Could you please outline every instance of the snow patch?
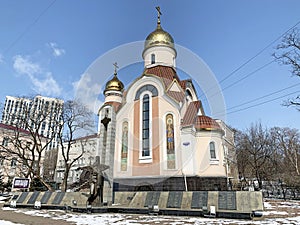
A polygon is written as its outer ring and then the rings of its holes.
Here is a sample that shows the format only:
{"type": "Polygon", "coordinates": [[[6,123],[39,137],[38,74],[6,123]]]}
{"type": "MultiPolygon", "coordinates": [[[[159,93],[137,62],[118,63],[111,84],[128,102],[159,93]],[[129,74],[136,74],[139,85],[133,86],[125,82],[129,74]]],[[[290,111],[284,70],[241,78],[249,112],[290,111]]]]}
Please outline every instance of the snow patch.
{"type": "Polygon", "coordinates": [[[264,211],[263,214],[263,215],[267,216],[265,215],[288,215],[288,212],[280,211],[264,211]]]}
{"type": "Polygon", "coordinates": [[[2,220],[0,220],[0,224],[3,225],[23,225],[25,224],[13,223],[8,221],[2,220]]]}
{"type": "Polygon", "coordinates": [[[265,209],[271,209],[274,207],[268,202],[264,202],[263,204],[265,209]]]}

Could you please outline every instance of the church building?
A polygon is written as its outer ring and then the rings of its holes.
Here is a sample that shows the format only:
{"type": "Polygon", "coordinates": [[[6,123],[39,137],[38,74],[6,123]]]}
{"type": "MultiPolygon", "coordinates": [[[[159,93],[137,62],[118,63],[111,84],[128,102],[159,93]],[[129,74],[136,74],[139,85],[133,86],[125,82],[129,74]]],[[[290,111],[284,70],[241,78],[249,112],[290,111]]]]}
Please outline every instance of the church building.
{"type": "Polygon", "coordinates": [[[191,79],[182,80],[176,72],[176,51],[173,37],[161,27],[160,12],[158,7],[158,16],[156,29],[147,36],[142,53],[144,64],[144,70],[126,89],[117,74],[116,68],[113,78],[106,83],[104,92],[105,100],[99,111],[98,136],[99,134],[98,153],[101,163],[110,166],[104,172],[104,193],[108,194],[117,191],[186,191],[209,190],[229,190],[230,180],[237,177],[233,132],[223,121],[217,120],[206,115],[200,99],[198,99],[196,90],[191,79]]]}

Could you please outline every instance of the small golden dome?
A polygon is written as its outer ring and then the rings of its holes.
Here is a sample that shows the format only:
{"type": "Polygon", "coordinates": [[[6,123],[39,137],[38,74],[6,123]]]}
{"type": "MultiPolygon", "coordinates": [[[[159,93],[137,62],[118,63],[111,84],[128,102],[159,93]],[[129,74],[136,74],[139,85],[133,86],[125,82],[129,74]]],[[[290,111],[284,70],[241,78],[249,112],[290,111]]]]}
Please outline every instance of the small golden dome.
{"type": "Polygon", "coordinates": [[[124,84],[117,78],[117,74],[115,73],[113,78],[109,81],[106,84],[106,86],[104,92],[109,91],[122,91],[124,88],[124,84]]]}
{"type": "Polygon", "coordinates": [[[155,31],[154,31],[148,35],[145,41],[144,48],[144,50],[154,46],[166,46],[174,49],[175,51],[174,44],[174,40],[170,34],[162,29],[159,23],[158,25],[155,31]]]}

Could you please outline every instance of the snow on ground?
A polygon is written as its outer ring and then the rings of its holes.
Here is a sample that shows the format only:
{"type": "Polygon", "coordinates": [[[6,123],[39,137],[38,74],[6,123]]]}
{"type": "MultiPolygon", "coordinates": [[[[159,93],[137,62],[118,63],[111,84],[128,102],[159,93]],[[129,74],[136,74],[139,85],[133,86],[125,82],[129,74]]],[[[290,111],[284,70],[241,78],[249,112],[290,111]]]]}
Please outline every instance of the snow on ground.
{"type": "Polygon", "coordinates": [[[264,217],[265,216],[270,215],[288,215],[288,212],[282,211],[267,211],[263,212],[264,217]]]}
{"type": "Polygon", "coordinates": [[[6,200],[10,198],[11,197],[8,197],[0,196],[0,203],[5,203],[6,200]]]}
{"type": "Polygon", "coordinates": [[[288,201],[284,202],[280,202],[280,205],[277,207],[288,207],[296,209],[299,209],[300,211],[300,205],[299,201],[288,201]]]}
{"type": "Polygon", "coordinates": [[[274,207],[268,202],[264,202],[264,208],[267,209],[271,209],[274,207]]]}
{"type": "Polygon", "coordinates": [[[22,224],[17,223],[19,224],[16,223],[13,223],[8,221],[2,220],[0,220],[0,224],[3,225],[24,225],[22,224]]]}
{"type": "MultiPolygon", "coordinates": [[[[258,225],[260,224],[265,225],[281,225],[283,224],[300,225],[300,201],[285,201],[271,200],[264,203],[265,210],[263,218],[252,220],[239,220],[233,219],[213,218],[191,217],[161,216],[126,214],[114,214],[110,213],[96,214],[90,214],[66,212],[62,210],[43,210],[21,209],[16,209],[4,208],[4,210],[15,210],[15,212],[22,213],[33,216],[40,216],[55,219],[61,219],[67,221],[76,223],[78,225],[108,225],[112,224],[119,225],[216,225],[214,224],[223,225],[247,225],[251,224],[258,225]]],[[[0,225],[17,225],[12,223],[4,223],[0,220],[0,225]]]]}
{"type": "Polygon", "coordinates": [[[62,212],[57,211],[55,212],[59,214],[49,214],[49,211],[40,210],[42,211],[38,211],[24,212],[27,214],[35,216],[53,217],[53,219],[62,219],[67,221],[76,223],[78,225],[96,225],[100,224],[107,225],[111,224],[120,225],[143,225],[147,224],[150,225],[154,224],[161,225],[210,225],[216,224],[241,225],[251,224],[258,225],[260,224],[264,225],[295,224],[293,225],[300,224],[300,217],[284,218],[274,218],[258,220],[257,221],[243,220],[226,219],[218,218],[210,219],[212,218],[202,218],[180,217],[161,216],[139,215],[117,214],[84,214],[70,213],[62,214],[62,212]]]}

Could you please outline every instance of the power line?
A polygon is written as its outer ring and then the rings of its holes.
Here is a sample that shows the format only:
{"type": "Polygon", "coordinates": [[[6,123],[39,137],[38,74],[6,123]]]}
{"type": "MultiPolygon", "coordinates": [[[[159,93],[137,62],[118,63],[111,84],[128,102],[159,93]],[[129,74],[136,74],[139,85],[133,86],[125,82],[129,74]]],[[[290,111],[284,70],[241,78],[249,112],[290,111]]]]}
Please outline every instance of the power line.
{"type": "Polygon", "coordinates": [[[231,110],[232,109],[237,108],[244,105],[257,101],[267,97],[270,97],[271,96],[279,93],[292,88],[300,85],[300,83],[296,83],[298,84],[292,85],[290,86],[279,90],[268,94],[254,99],[238,105],[228,108],[227,110],[231,110]]]}
{"type": "Polygon", "coordinates": [[[297,94],[295,93],[300,93],[300,91],[296,91],[288,94],[284,94],[286,95],[281,96],[268,100],[267,100],[263,102],[252,105],[241,109],[236,110],[226,113],[222,114],[224,115],[226,114],[226,115],[242,111],[255,107],[271,102],[279,99],[284,98],[290,95],[297,94]]]}
{"type": "MultiPolygon", "coordinates": [[[[275,59],[271,61],[270,61],[257,69],[247,74],[238,80],[227,86],[221,89],[221,91],[225,91],[227,89],[233,86],[249,77],[261,70],[268,66],[277,60],[275,60],[275,59]]],[[[202,102],[208,101],[209,100],[207,99],[212,97],[219,93],[220,91],[218,91],[208,96],[207,97],[207,98],[203,99],[202,102]]]]}
{"type": "MultiPolygon", "coordinates": [[[[292,85],[281,89],[265,95],[251,100],[245,102],[229,108],[226,110],[231,110],[239,107],[245,105],[255,102],[260,100],[271,96],[279,93],[284,91],[295,87],[300,85],[300,83],[298,83],[293,85],[292,85]]],[[[215,113],[217,114],[221,114],[227,112],[225,111],[221,111],[219,112],[215,113]]]]}
{"type": "Polygon", "coordinates": [[[33,27],[46,12],[52,7],[57,0],[53,0],[39,15],[35,18],[33,22],[29,24],[21,34],[6,48],[3,53],[5,53],[9,51],[20,39],[22,39],[25,34],[33,27]]]}
{"type": "MultiPolygon", "coordinates": [[[[251,76],[259,71],[263,69],[271,64],[277,60],[273,60],[271,61],[270,61],[257,69],[249,73],[238,80],[227,86],[221,89],[222,92],[231,87],[242,81],[251,76]]],[[[213,94],[208,96],[207,98],[212,97],[219,93],[219,91],[218,91],[214,93],[213,94]]],[[[204,101],[208,101],[206,98],[204,101]]]]}
{"type": "MultiPolygon", "coordinates": [[[[244,63],[238,67],[230,73],[224,78],[218,83],[220,84],[222,83],[229,78],[238,71],[253,60],[254,59],[264,52],[267,49],[275,43],[286,34],[291,30],[298,26],[300,23],[300,21],[299,21],[291,27],[275,39],[263,48],[256,54],[249,59],[244,63]]],[[[209,88],[209,90],[211,90],[215,88],[215,85],[209,88]]],[[[203,94],[199,97],[201,98],[204,94],[203,94]]]]}
{"type": "Polygon", "coordinates": [[[223,91],[231,87],[247,78],[261,70],[268,66],[274,62],[276,61],[274,60],[271,61],[267,63],[255,70],[246,75],[238,80],[229,85],[224,88],[222,88],[222,92],[223,91]]]}

